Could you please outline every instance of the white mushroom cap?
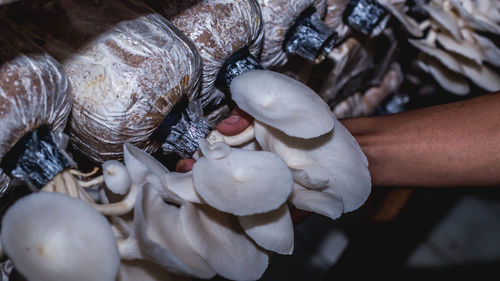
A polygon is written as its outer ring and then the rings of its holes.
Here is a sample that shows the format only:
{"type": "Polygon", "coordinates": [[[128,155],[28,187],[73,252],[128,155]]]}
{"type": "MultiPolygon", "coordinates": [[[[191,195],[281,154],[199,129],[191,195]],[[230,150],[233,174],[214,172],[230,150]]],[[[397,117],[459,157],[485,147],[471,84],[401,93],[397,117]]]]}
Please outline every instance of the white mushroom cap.
{"type": "Polygon", "coordinates": [[[431,59],[429,59],[425,56],[419,56],[420,60],[417,62],[420,68],[431,75],[441,86],[448,91],[457,95],[465,95],[469,93],[470,89],[469,85],[466,80],[459,75],[455,73],[450,71],[439,63],[431,59]]]}
{"type": "Polygon", "coordinates": [[[486,66],[484,65],[479,65],[475,64],[465,61],[462,62],[462,67],[464,71],[464,75],[467,77],[477,85],[482,88],[486,90],[491,92],[500,90],[500,75],[486,66]]]}
{"type": "Polygon", "coordinates": [[[395,17],[396,17],[399,22],[401,22],[407,31],[414,36],[419,37],[421,37],[423,34],[422,30],[419,28],[418,24],[415,20],[408,16],[401,10],[393,4],[391,2],[393,1],[383,0],[379,0],[378,3],[385,8],[395,17]]]}
{"type": "Polygon", "coordinates": [[[459,61],[452,56],[446,52],[434,46],[432,46],[423,41],[417,40],[408,40],[409,44],[410,43],[424,53],[436,59],[445,66],[449,69],[457,73],[463,73],[462,67],[459,61]]]}
{"type": "Polygon", "coordinates": [[[454,15],[448,12],[441,7],[438,6],[431,2],[430,4],[426,5],[422,5],[422,8],[428,12],[432,19],[434,19],[437,23],[451,34],[457,41],[461,41],[463,39],[458,25],[457,20],[454,15]]]}
{"type": "Polygon", "coordinates": [[[230,148],[227,144],[216,143],[217,147],[224,150],[230,149],[226,156],[219,158],[222,154],[216,152],[216,148],[208,144],[206,140],[200,139],[200,148],[205,156],[199,158],[193,166],[193,180],[196,191],[206,203],[219,210],[240,216],[262,213],[277,209],[286,201],[292,190],[293,182],[292,174],[284,161],[276,154],[266,151],[252,151],[234,148],[230,148]],[[210,156],[215,155],[215,159],[210,156]]]}
{"type": "Polygon", "coordinates": [[[116,241],[110,226],[106,219],[89,205],[80,200],[62,194],[41,192],[25,196],[8,209],[2,221],[1,240],[6,252],[20,273],[30,280],[36,281],[71,280],[79,280],[83,281],[94,280],[115,280],[119,268],[120,258],[116,241]]]}
{"type": "Polygon", "coordinates": [[[286,134],[291,136],[303,138],[313,138],[327,133],[332,130],[334,121],[329,107],[315,92],[305,85],[283,74],[266,70],[253,70],[244,73],[235,78],[231,83],[230,88],[232,98],[239,107],[258,120],[282,131],[286,134]]]}
{"type": "Polygon", "coordinates": [[[172,273],[200,278],[211,278],[215,276],[215,272],[211,268],[205,261],[203,257],[198,254],[188,241],[181,225],[180,211],[179,207],[165,203],[159,195],[157,190],[146,185],[139,196],[134,211],[134,233],[142,253],[144,257],[163,267],[172,273]]]}
{"type": "Polygon", "coordinates": [[[270,127],[259,122],[255,122],[255,135],[257,140],[263,149],[277,154],[283,158],[290,168],[301,169],[307,173],[309,178],[316,182],[327,181],[328,187],[322,192],[327,192],[338,196],[343,200],[344,206],[344,212],[352,211],[358,208],[365,202],[369,195],[371,190],[371,180],[368,168],[368,162],[364,154],[356,141],[340,122],[335,122],[335,126],[333,132],[318,138],[308,140],[290,137],[277,130],[270,127]]]}
{"type": "Polygon", "coordinates": [[[313,190],[309,190],[298,184],[295,184],[292,194],[289,199],[289,201],[292,205],[298,209],[302,210],[309,211],[323,215],[328,217],[332,219],[336,219],[342,215],[344,208],[342,199],[338,196],[331,193],[322,192],[313,190]]]}
{"type": "Polygon", "coordinates": [[[457,10],[460,17],[468,26],[478,30],[483,31],[490,32],[495,34],[500,35],[500,25],[497,24],[489,19],[485,16],[476,12],[474,13],[471,9],[468,11],[459,0],[449,0],[453,7],[457,10]]]}
{"type": "Polygon", "coordinates": [[[184,173],[172,172],[165,174],[165,178],[167,183],[167,188],[183,199],[195,203],[204,203],[203,199],[199,196],[194,187],[192,170],[184,173]]]}
{"type": "Polygon", "coordinates": [[[495,66],[500,67],[500,48],[495,45],[491,40],[486,37],[473,33],[473,35],[478,45],[481,47],[483,54],[484,59],[490,63],[495,66]]]}
{"type": "Polygon", "coordinates": [[[189,202],[181,206],[181,221],[184,232],[193,247],[205,258],[207,262],[217,273],[225,278],[233,280],[256,280],[260,278],[268,266],[268,254],[260,248],[248,237],[244,233],[235,217],[217,210],[207,205],[196,205],[189,202]]]}
{"type": "Polygon", "coordinates": [[[288,206],[285,202],[279,209],[262,214],[247,216],[242,216],[238,217],[239,223],[247,235],[251,238],[260,246],[267,250],[281,254],[289,255],[292,254],[294,247],[294,233],[293,226],[288,206]]]}
{"type": "Polygon", "coordinates": [[[127,168],[121,163],[117,161],[113,160],[105,161],[102,166],[103,170],[103,175],[105,183],[107,188],[113,192],[113,193],[123,195],[127,193],[130,189],[131,185],[131,180],[129,176],[127,168]]]}
{"type": "Polygon", "coordinates": [[[482,55],[480,50],[478,46],[472,42],[462,40],[458,42],[452,37],[447,34],[443,33],[438,33],[436,36],[437,41],[443,46],[443,48],[449,51],[460,55],[466,58],[470,59],[474,61],[478,64],[482,64],[482,55]]]}

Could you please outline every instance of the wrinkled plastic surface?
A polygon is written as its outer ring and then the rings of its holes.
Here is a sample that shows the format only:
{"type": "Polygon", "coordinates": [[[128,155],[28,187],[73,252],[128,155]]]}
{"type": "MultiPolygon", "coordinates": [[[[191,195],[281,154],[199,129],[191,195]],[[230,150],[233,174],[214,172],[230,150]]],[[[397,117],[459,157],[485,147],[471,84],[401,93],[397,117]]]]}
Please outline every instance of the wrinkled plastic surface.
{"type": "Polygon", "coordinates": [[[170,20],[193,41],[200,53],[203,60],[203,76],[200,100],[203,107],[217,105],[224,97],[224,93],[215,87],[215,80],[224,63],[231,55],[244,47],[248,47],[249,51],[253,56],[257,56],[260,51],[263,34],[262,29],[262,21],[258,4],[253,0],[146,0],[149,4],[164,15],[170,20]]]}
{"type": "Polygon", "coordinates": [[[185,158],[191,157],[198,148],[198,139],[206,137],[212,130],[213,124],[201,116],[203,115],[201,106],[198,101],[188,102],[188,100],[184,98],[178,103],[174,107],[161,124],[153,135],[158,141],[163,143],[162,148],[164,153],[176,153],[185,158]]]}
{"type": "MultiPolygon", "coordinates": [[[[0,158],[3,158],[8,151],[25,135],[34,129],[44,125],[50,125],[54,132],[60,132],[64,129],[71,107],[71,95],[68,80],[60,64],[41,49],[8,24],[0,20],[0,70],[0,158]]],[[[0,171],[0,196],[5,192],[10,178],[0,171]]]]}
{"type": "Polygon", "coordinates": [[[326,6],[327,5],[325,18],[323,19],[325,23],[336,31],[341,41],[344,38],[348,35],[350,31],[350,27],[346,24],[344,22],[343,14],[350,0],[327,0],[326,6]]]}
{"type": "Polygon", "coordinates": [[[283,43],[288,30],[294,23],[297,17],[308,7],[313,6],[316,8],[316,12],[321,18],[324,16],[326,9],[326,0],[298,0],[294,1],[284,0],[258,0],[262,11],[262,16],[264,24],[264,28],[265,38],[260,59],[263,66],[270,68],[281,66],[287,62],[287,55],[283,48],[283,43]]]}
{"type": "Polygon", "coordinates": [[[150,136],[175,104],[186,94],[190,100],[196,95],[201,73],[201,60],[193,44],[166,19],[136,0],[104,0],[100,1],[84,0],[45,0],[41,1],[21,1],[7,10],[8,16],[23,27],[30,30],[44,48],[61,62],[69,77],[74,95],[71,123],[71,135],[75,148],[99,163],[109,159],[119,159],[123,157],[122,146],[127,141],[148,152],[154,152],[162,144],[152,141],[150,136]]]}
{"type": "Polygon", "coordinates": [[[65,154],[61,153],[52,134],[50,126],[45,125],[35,129],[22,137],[4,156],[1,162],[1,166],[4,171],[9,174],[24,181],[35,191],[40,189],[48,183],[55,176],[71,166],[72,161],[67,158],[65,154]]]}

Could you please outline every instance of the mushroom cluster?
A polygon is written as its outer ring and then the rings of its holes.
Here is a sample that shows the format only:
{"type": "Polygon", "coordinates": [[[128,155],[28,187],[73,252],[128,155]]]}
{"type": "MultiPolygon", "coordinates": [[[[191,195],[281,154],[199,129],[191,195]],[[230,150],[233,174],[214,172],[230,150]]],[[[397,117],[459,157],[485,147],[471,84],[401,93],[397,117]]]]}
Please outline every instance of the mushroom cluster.
{"type": "Polygon", "coordinates": [[[378,2],[391,12],[401,23],[411,35],[423,39],[408,39],[409,43],[419,50],[420,54],[416,62],[420,69],[430,74],[442,88],[456,95],[465,95],[470,93],[469,80],[486,91],[495,91],[500,89],[500,77],[493,67],[500,67],[500,50],[490,38],[500,35],[500,2],[493,0],[483,0],[479,1],[467,0],[443,0],[417,1],[415,6],[425,14],[424,20],[418,22],[405,13],[404,1],[392,0],[382,0],[378,2]]]}
{"type": "Polygon", "coordinates": [[[327,2],[327,12],[323,19],[324,23],[338,34],[335,47],[325,54],[325,60],[315,65],[300,63],[299,70],[293,70],[293,60],[290,65],[292,69],[285,65],[283,71],[316,89],[318,93],[334,111],[337,117],[341,118],[372,115],[380,104],[391,94],[396,93],[403,81],[403,73],[399,64],[395,59],[400,48],[400,39],[391,19],[391,9],[399,12],[400,15],[407,7],[403,1],[393,1],[383,4],[379,1],[363,0],[355,0],[347,1],[332,0],[327,2]],[[390,9],[384,6],[391,5],[390,9]]]}
{"type": "MultiPolygon", "coordinates": [[[[11,259],[17,270],[31,280],[68,280],[67,275],[74,273],[76,280],[124,280],[157,280],[154,276],[165,278],[181,276],[207,279],[219,275],[230,280],[258,280],[268,266],[270,253],[291,254],[294,248],[292,223],[289,207],[315,212],[334,219],[361,206],[369,195],[371,186],[367,160],[356,141],[332,114],[328,106],[314,91],[285,75],[265,70],[254,70],[243,73],[232,81],[231,90],[235,103],[255,118],[254,123],[241,134],[233,137],[224,136],[215,131],[205,139],[200,139],[196,162],[192,171],[185,173],[170,172],[152,156],[129,143],[123,145],[124,163],[113,160],[103,162],[103,175],[85,183],[63,177],[53,179],[64,183],[47,184],[40,192],[17,201],[3,218],[0,239],[4,251],[11,259]],[[98,185],[98,198],[91,197],[83,188],[98,185]],[[60,266],[68,259],[69,251],[73,251],[74,267],[60,266]]],[[[74,174],[78,177],[89,177],[91,174],[74,174]]]]}
{"type": "Polygon", "coordinates": [[[426,32],[425,38],[420,40],[408,40],[411,44],[421,51],[418,63],[423,70],[431,74],[444,89],[458,95],[464,95],[470,92],[468,81],[464,78],[468,79],[481,88],[488,91],[495,91],[500,89],[500,76],[489,65],[500,67],[500,49],[485,34],[491,34],[500,35],[500,5],[499,1],[443,0],[434,0],[421,6],[428,13],[429,19],[420,23],[421,30],[426,32]]]}

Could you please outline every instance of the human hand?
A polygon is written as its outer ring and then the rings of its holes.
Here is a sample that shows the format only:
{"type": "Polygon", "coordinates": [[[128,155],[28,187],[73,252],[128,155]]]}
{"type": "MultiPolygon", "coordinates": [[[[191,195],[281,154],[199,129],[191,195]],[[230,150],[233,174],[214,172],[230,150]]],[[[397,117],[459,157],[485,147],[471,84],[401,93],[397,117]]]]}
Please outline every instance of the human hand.
{"type": "MultiPolygon", "coordinates": [[[[235,135],[240,133],[244,131],[253,121],[253,117],[236,106],[232,111],[229,117],[223,120],[216,125],[215,129],[222,134],[228,136],[235,135]]],[[[293,224],[296,225],[308,217],[311,213],[306,211],[300,210],[290,206],[290,213],[292,220],[293,224]]],[[[192,170],[193,166],[196,161],[197,160],[189,158],[187,159],[182,159],[177,163],[176,168],[176,172],[188,172],[192,170]]]]}

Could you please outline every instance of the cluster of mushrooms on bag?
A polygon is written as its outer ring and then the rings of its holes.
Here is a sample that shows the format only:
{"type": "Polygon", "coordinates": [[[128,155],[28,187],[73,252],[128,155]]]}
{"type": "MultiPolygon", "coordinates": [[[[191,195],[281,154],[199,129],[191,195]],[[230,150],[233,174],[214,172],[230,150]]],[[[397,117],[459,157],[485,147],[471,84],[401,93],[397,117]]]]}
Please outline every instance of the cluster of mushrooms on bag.
{"type": "Polygon", "coordinates": [[[292,255],[294,248],[294,226],[289,212],[295,208],[335,219],[362,206],[371,192],[371,183],[367,160],[358,143],[336,118],[372,115],[382,103],[394,96],[405,80],[427,75],[442,91],[466,96],[474,86],[485,91],[500,89],[500,51],[493,38],[500,36],[500,2],[495,0],[183,0],[0,0],[0,139],[2,215],[0,235],[0,253],[27,280],[166,280],[209,279],[218,275],[231,280],[258,280],[266,270],[273,254],[292,255]],[[216,124],[229,116],[236,107],[251,116],[249,127],[235,135],[224,135],[215,129],[216,124]],[[417,76],[396,60],[402,45],[416,50],[411,64],[417,76]],[[194,158],[192,170],[182,172],[168,171],[166,162],[194,158]]]}

